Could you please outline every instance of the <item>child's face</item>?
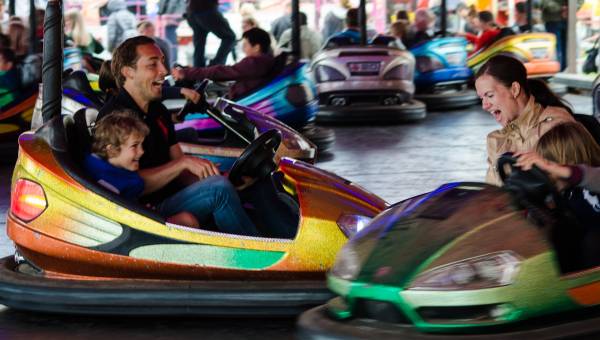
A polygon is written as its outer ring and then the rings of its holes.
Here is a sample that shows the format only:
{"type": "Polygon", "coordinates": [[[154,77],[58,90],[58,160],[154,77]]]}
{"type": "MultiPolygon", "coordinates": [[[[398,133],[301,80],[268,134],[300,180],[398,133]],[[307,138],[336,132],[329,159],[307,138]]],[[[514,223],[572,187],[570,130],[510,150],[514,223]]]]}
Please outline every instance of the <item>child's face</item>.
{"type": "MultiPolygon", "coordinates": [[[[137,171],[139,168],[139,160],[144,153],[142,145],[144,139],[145,138],[136,133],[131,133],[128,137],[126,141],[120,147],[119,153],[111,157],[108,157],[108,162],[114,166],[132,171],[137,171]]],[[[112,146],[108,145],[109,151],[112,146]]]]}

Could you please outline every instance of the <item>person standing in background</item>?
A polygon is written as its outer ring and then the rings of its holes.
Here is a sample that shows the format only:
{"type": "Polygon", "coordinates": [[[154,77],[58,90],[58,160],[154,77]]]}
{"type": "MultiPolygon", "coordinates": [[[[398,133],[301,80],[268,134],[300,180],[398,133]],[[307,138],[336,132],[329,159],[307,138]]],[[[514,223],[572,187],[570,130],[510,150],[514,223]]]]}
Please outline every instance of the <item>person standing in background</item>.
{"type": "Polygon", "coordinates": [[[171,46],[170,42],[156,36],[156,31],[155,27],[153,23],[147,20],[143,20],[137,24],[137,30],[139,34],[149,37],[155,40],[156,44],[161,50],[164,56],[164,62],[166,69],[170,71],[172,59],[171,54],[171,46]]]}
{"type": "Polygon", "coordinates": [[[137,20],[134,14],[128,11],[126,3],[124,0],[109,0],[107,7],[110,12],[107,22],[107,32],[108,37],[107,48],[111,52],[124,41],[129,38],[136,36],[137,32],[136,28],[137,20]]]}
{"type": "Polygon", "coordinates": [[[323,41],[327,41],[327,39],[337,33],[341,32],[345,27],[345,20],[347,11],[351,8],[350,0],[339,0],[338,4],[335,5],[326,15],[323,24],[321,33],[323,41]]]}
{"type": "Polygon", "coordinates": [[[566,21],[567,15],[567,0],[542,0],[541,2],[542,18],[547,32],[555,34],[556,38],[556,55],[563,71],[566,67],[566,43],[567,25],[566,21]]]}
{"type": "Polygon", "coordinates": [[[215,56],[211,61],[209,65],[214,65],[225,64],[228,55],[234,47],[236,42],[236,37],[227,20],[218,10],[219,0],[189,0],[186,14],[188,22],[193,31],[193,40],[194,48],[193,65],[196,67],[202,67],[206,66],[205,51],[207,37],[208,33],[213,33],[222,41],[215,56]]]}
{"type": "Polygon", "coordinates": [[[180,23],[183,19],[183,13],[185,13],[186,7],[186,0],[160,0],[159,5],[158,14],[162,16],[165,23],[165,38],[171,43],[170,57],[169,59],[171,63],[176,63],[178,59],[178,44],[176,31],[180,23]]]}
{"type": "MultiPolygon", "coordinates": [[[[307,17],[305,13],[301,12],[299,14],[301,27],[300,28],[301,52],[301,59],[312,59],[313,55],[318,52],[321,47],[322,43],[322,39],[320,33],[311,29],[307,25],[307,17]]],[[[287,30],[283,32],[279,40],[279,47],[286,47],[291,49],[292,29],[288,28],[287,30]]]]}
{"type": "Polygon", "coordinates": [[[291,16],[291,2],[288,0],[284,2],[284,14],[275,20],[271,25],[271,34],[273,35],[277,42],[280,42],[281,37],[284,32],[292,27],[291,16]]]}

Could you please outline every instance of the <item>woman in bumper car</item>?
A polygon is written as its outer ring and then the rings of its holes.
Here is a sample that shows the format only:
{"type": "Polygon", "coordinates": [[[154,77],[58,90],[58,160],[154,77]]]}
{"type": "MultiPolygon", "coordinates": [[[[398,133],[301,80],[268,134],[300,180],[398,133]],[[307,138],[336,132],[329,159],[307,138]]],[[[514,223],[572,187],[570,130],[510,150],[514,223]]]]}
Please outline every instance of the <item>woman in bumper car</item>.
{"type": "Polygon", "coordinates": [[[501,183],[496,167],[496,160],[503,154],[507,152],[525,152],[533,150],[540,137],[557,125],[566,122],[575,122],[571,109],[559,98],[541,81],[533,79],[527,79],[526,69],[522,63],[516,59],[500,55],[492,58],[482,66],[476,75],[475,87],[478,95],[482,100],[482,106],[484,110],[489,112],[502,127],[488,134],[487,139],[488,169],[486,177],[486,182],[497,185],[501,183]]]}

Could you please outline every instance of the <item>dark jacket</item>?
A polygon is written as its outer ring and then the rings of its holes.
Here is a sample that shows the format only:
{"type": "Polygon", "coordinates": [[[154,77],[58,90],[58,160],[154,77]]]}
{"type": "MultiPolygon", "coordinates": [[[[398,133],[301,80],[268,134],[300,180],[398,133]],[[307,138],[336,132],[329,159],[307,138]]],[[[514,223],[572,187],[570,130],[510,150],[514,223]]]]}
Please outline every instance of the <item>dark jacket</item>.
{"type": "Polygon", "coordinates": [[[189,68],[184,70],[184,75],[186,79],[195,80],[209,79],[215,81],[236,81],[234,85],[230,87],[229,94],[230,98],[238,98],[243,95],[248,93],[266,82],[274,63],[274,57],[269,54],[263,54],[255,57],[246,57],[239,62],[231,66],[217,65],[201,68],[189,68]]]}
{"type": "Polygon", "coordinates": [[[213,10],[218,8],[219,2],[218,0],[189,0],[188,5],[188,11],[190,12],[201,11],[209,10],[213,10]]]}

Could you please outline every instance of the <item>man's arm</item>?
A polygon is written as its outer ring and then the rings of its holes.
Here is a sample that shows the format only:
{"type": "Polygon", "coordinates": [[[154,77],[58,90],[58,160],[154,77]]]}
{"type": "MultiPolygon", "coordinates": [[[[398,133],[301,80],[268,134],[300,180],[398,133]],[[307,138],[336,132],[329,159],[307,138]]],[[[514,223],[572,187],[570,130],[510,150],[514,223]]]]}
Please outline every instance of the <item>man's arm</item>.
{"type": "Polygon", "coordinates": [[[246,57],[239,62],[231,66],[221,65],[217,65],[201,68],[190,68],[182,70],[183,76],[186,79],[198,80],[205,79],[210,79],[216,81],[228,81],[233,80],[235,81],[244,79],[262,77],[267,74],[273,63],[261,63],[255,58],[246,57]]]}

